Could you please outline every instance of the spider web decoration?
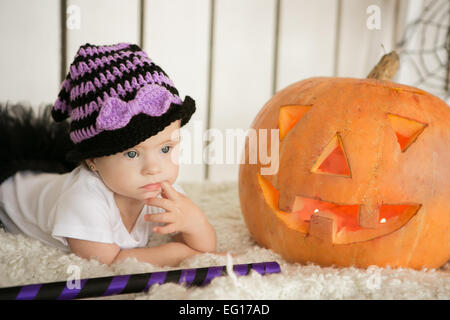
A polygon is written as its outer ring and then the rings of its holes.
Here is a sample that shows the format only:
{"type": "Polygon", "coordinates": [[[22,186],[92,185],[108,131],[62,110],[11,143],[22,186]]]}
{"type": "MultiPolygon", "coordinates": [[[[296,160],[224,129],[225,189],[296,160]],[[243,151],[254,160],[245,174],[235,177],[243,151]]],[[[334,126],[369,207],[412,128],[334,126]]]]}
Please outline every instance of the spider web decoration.
{"type": "Polygon", "coordinates": [[[400,71],[402,82],[417,87],[419,87],[439,97],[449,103],[450,99],[450,0],[434,0],[428,2],[421,14],[416,20],[407,25],[403,39],[396,47],[400,57],[400,71]]]}

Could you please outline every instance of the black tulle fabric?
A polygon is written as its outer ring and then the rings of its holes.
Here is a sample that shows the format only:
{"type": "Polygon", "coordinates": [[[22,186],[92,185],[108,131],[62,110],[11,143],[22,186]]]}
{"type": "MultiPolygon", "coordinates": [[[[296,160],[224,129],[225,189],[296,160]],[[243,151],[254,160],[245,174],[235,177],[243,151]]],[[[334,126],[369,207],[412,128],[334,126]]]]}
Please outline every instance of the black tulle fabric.
{"type": "Polygon", "coordinates": [[[41,109],[40,112],[35,112],[31,107],[20,104],[9,104],[11,105],[0,104],[0,184],[4,182],[7,178],[19,171],[31,170],[36,172],[63,173],[69,172],[75,168],[79,163],[67,160],[65,155],[74,147],[69,137],[69,132],[70,124],[66,121],[55,123],[51,116],[51,111],[52,105],[48,105],[41,109]]]}

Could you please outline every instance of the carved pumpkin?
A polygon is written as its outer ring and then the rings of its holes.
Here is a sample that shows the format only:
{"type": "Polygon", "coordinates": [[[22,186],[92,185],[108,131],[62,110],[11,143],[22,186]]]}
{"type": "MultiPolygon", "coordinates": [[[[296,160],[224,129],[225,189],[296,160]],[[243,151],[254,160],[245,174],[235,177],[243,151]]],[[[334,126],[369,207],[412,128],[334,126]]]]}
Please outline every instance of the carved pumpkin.
{"type": "MultiPolygon", "coordinates": [[[[242,212],[247,226],[253,238],[260,244],[281,254],[287,261],[328,265],[366,267],[370,265],[416,268],[438,268],[450,259],[450,109],[446,103],[422,90],[388,81],[342,78],[311,78],[294,84],[277,93],[261,110],[251,124],[254,129],[279,129],[279,169],[275,175],[262,175],[260,170],[268,164],[249,163],[249,138],[246,138],[243,161],[239,169],[239,193],[242,212]]],[[[267,155],[271,149],[271,138],[267,137],[267,155]]]]}

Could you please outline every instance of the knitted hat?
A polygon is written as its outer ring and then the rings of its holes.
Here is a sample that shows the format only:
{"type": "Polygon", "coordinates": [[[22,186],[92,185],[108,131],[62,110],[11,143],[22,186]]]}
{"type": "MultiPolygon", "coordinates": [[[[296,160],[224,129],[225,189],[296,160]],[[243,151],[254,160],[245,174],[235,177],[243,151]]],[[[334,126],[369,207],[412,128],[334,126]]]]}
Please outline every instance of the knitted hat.
{"type": "Polygon", "coordinates": [[[74,145],[67,155],[67,159],[73,161],[80,161],[85,159],[110,155],[127,150],[159,132],[176,120],[181,120],[181,126],[185,125],[190,119],[196,108],[194,100],[187,95],[183,102],[179,96],[177,89],[164,71],[150,60],[146,53],[138,45],[126,43],[104,46],[97,46],[88,43],[80,47],[70,67],[70,71],[61,85],[61,89],[52,109],[52,116],[55,121],[62,121],[70,117],[70,138],[74,145]]]}

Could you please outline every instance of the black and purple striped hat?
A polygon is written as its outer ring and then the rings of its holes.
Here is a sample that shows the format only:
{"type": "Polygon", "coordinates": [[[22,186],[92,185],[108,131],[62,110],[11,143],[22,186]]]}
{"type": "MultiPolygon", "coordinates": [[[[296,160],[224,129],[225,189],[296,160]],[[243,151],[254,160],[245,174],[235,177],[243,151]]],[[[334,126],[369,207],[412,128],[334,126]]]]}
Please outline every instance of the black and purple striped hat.
{"type": "Polygon", "coordinates": [[[126,150],[155,135],[176,120],[181,120],[181,126],[185,125],[190,119],[196,108],[194,100],[188,96],[182,101],[173,83],[162,69],[151,61],[145,52],[136,44],[122,43],[114,45],[97,46],[87,43],[79,48],[65,80],[61,83],[61,88],[52,110],[52,116],[55,121],[62,121],[70,117],[70,138],[74,145],[71,151],[67,154],[67,158],[72,161],[80,161],[85,159],[110,155],[126,150]]]}

